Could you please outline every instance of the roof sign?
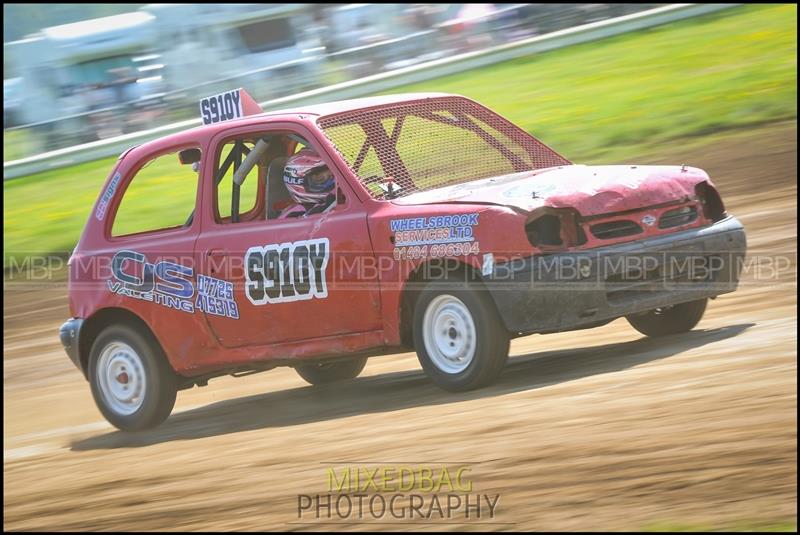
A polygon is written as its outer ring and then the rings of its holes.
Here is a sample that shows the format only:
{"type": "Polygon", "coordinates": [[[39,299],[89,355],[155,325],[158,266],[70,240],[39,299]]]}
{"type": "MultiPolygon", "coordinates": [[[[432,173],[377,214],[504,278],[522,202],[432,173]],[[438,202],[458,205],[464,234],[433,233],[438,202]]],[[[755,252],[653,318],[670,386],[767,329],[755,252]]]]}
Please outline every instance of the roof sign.
{"type": "Polygon", "coordinates": [[[200,109],[202,121],[204,125],[212,124],[241,118],[246,116],[258,114],[262,113],[262,110],[252,97],[244,89],[240,88],[201,99],[200,104],[200,109]]]}

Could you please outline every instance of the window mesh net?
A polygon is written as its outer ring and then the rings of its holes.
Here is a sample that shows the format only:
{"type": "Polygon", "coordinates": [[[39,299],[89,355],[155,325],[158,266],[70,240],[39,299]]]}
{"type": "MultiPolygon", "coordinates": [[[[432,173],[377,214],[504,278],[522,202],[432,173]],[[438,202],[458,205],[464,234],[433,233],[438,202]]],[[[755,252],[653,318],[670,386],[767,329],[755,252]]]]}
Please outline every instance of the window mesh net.
{"type": "Polygon", "coordinates": [[[439,187],[513,173],[569,164],[570,162],[533,137],[498,115],[471,101],[460,97],[437,97],[370,108],[358,109],[320,117],[317,123],[338,150],[353,172],[367,187],[374,197],[399,197],[439,187]]]}

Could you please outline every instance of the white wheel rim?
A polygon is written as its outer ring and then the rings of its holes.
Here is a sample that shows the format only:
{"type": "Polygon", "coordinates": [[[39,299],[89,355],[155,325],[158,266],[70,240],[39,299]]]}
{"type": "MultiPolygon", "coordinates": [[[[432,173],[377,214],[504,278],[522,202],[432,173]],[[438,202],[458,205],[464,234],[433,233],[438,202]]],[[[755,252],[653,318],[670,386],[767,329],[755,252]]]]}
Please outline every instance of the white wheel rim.
{"type": "Polygon", "coordinates": [[[142,360],[133,348],[127,344],[115,341],[110,343],[102,350],[97,367],[97,378],[101,394],[107,407],[116,413],[122,415],[131,415],[141,407],[145,396],[147,383],[142,360]]]}
{"type": "Polygon", "coordinates": [[[423,336],[426,352],[435,366],[442,371],[449,374],[458,374],[467,369],[473,360],[476,350],[476,328],[470,311],[462,301],[452,295],[441,295],[433,299],[429,304],[425,312],[423,322],[423,336]]]}

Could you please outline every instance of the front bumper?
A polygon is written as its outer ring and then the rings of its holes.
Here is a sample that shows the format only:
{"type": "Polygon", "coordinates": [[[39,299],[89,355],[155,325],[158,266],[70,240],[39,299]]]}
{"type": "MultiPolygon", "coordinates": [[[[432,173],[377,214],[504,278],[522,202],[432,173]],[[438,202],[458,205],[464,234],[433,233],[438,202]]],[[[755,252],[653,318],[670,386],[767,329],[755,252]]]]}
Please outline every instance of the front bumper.
{"type": "Polygon", "coordinates": [[[731,216],[708,226],[643,240],[585,251],[542,255],[495,265],[492,274],[484,279],[508,331],[524,334],[566,331],[605,323],[617,318],[648,311],[656,308],[715,296],[734,291],[737,287],[746,249],[745,232],[740,222],[731,216]]]}
{"type": "Polygon", "coordinates": [[[79,318],[71,318],[62,325],[59,330],[60,340],[66,352],[70,359],[77,368],[86,375],[86,370],[83,369],[80,358],[79,347],[80,333],[84,320],[79,318]]]}

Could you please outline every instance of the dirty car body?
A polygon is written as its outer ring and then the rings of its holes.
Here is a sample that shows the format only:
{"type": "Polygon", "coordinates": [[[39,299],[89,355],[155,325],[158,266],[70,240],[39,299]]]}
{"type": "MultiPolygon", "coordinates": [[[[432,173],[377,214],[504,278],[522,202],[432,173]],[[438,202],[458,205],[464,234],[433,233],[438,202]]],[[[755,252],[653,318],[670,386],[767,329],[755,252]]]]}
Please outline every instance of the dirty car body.
{"type": "MultiPolygon", "coordinates": [[[[294,366],[311,383],[358,375],[341,370],[343,363],[408,347],[416,348],[422,365],[437,384],[453,391],[485,385],[500,372],[512,337],[598,326],[617,318],[663,317],[665,311],[736,290],[745,248],[744,228],[726,209],[706,172],[689,166],[577,166],[496,113],[465,97],[441,94],[407,94],[322,104],[286,111],[254,114],[189,130],[130,149],[120,157],[103,188],[70,262],[70,307],[73,318],[62,327],[61,338],[70,357],[91,382],[96,380],[98,405],[138,383],[129,373],[137,364],[137,344],[103,339],[102,332],[116,324],[133,325],[164,360],[176,390],[206,383],[210,377],[264,370],[279,365],[294,366]],[[194,210],[183,225],[121,236],[112,235],[116,210],[143,163],[172,152],[193,159],[198,172],[194,210]],[[296,218],[277,217],[286,196],[279,178],[287,157],[308,146],[322,157],[336,178],[336,200],[329,210],[296,218]],[[253,209],[240,208],[239,191],[247,183],[256,191],[253,209]],[[224,173],[234,172],[231,194],[218,188],[224,173]],[[230,198],[230,215],[220,215],[220,197],[230,198]],[[226,158],[220,147],[234,146],[226,158]]],[[[155,425],[157,419],[137,420],[143,402],[120,406],[126,422],[104,413],[118,428],[135,429],[155,425]]]]}

